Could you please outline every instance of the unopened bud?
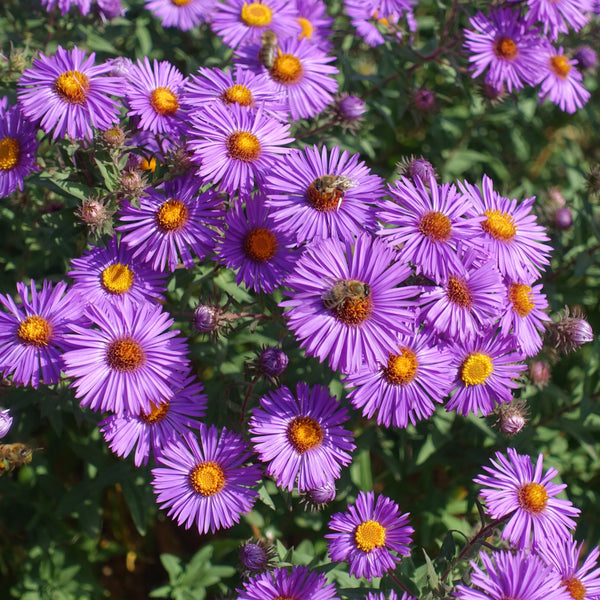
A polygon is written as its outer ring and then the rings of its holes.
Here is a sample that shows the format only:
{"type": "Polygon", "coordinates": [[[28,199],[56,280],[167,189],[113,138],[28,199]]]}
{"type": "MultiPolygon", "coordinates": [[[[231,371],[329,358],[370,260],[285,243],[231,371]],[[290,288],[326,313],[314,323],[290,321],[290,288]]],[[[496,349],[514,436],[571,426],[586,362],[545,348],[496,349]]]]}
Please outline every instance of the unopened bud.
{"type": "Polygon", "coordinates": [[[245,575],[253,575],[274,569],[275,565],[276,552],[273,546],[262,540],[248,540],[242,547],[240,551],[240,560],[245,575]]]}
{"type": "Polygon", "coordinates": [[[591,326],[579,309],[574,309],[571,316],[568,306],[564,311],[564,315],[560,317],[558,321],[548,324],[546,334],[550,343],[560,351],[566,354],[578,349],[583,344],[593,341],[594,335],[591,326]]]}
{"type": "Polygon", "coordinates": [[[529,367],[529,376],[533,384],[540,388],[540,389],[546,386],[550,379],[551,374],[550,369],[547,363],[543,361],[538,360],[531,363],[529,367]]]}
{"type": "Polygon", "coordinates": [[[8,59],[8,64],[10,72],[21,74],[27,68],[28,64],[27,60],[23,51],[15,48],[11,46],[11,50],[8,59]]]}
{"type": "Polygon", "coordinates": [[[112,228],[112,218],[115,211],[109,210],[107,206],[103,201],[94,199],[84,200],[75,213],[82,222],[93,232],[110,232],[112,228]]]}
{"type": "Polygon", "coordinates": [[[102,134],[102,138],[107,145],[116,148],[121,147],[125,139],[125,134],[123,130],[120,126],[116,125],[111,128],[106,130],[102,134]]]}
{"type": "Polygon", "coordinates": [[[194,313],[193,326],[198,332],[208,334],[212,333],[218,326],[218,313],[215,308],[207,305],[199,305],[196,309],[194,313]]]}
{"type": "Polygon", "coordinates": [[[140,196],[146,186],[145,182],[138,171],[134,170],[127,170],[127,169],[122,172],[121,181],[121,187],[123,191],[134,196],[140,196]]]}
{"type": "Polygon", "coordinates": [[[595,165],[587,175],[587,188],[590,193],[596,193],[600,191],[600,165],[595,165]]]}
{"type": "Polygon", "coordinates": [[[348,121],[352,121],[362,118],[366,111],[366,103],[360,98],[353,95],[348,95],[341,98],[337,103],[337,109],[341,119],[348,121]]]}
{"type": "Polygon", "coordinates": [[[133,65],[133,61],[131,59],[124,57],[118,57],[109,61],[111,68],[109,74],[114,77],[128,77],[130,71],[133,65]]]}
{"type": "Polygon", "coordinates": [[[482,90],[485,97],[492,101],[497,101],[501,100],[505,93],[505,88],[502,82],[498,85],[486,82],[483,86],[482,90]]]}
{"type": "Polygon", "coordinates": [[[286,354],[279,347],[268,347],[261,351],[258,360],[259,366],[263,373],[270,378],[275,378],[282,374],[288,365],[289,360],[286,354]]]}
{"type": "Polygon", "coordinates": [[[501,404],[496,410],[497,419],[496,424],[503,433],[508,436],[514,435],[520,432],[528,421],[528,410],[525,400],[517,399],[509,403],[501,404]]]}
{"type": "Polygon", "coordinates": [[[305,509],[310,508],[311,511],[315,511],[322,510],[327,504],[335,499],[336,493],[336,489],[334,483],[330,483],[323,486],[302,492],[301,501],[305,505],[305,509]]]}
{"type": "Polygon", "coordinates": [[[126,12],[122,4],[121,0],[97,0],[98,9],[100,16],[106,19],[113,19],[119,16],[123,16],[126,12]]]}
{"type": "Polygon", "coordinates": [[[9,409],[4,410],[0,409],[0,438],[2,438],[7,434],[11,427],[13,422],[13,418],[10,414],[9,409]]]}
{"type": "Polygon", "coordinates": [[[435,93],[431,91],[426,89],[422,89],[415,92],[413,99],[415,107],[420,111],[426,113],[432,112],[435,108],[436,104],[436,98],[435,93]]]}
{"type": "Polygon", "coordinates": [[[436,173],[434,168],[430,162],[423,158],[416,158],[412,156],[409,158],[405,158],[397,164],[400,174],[411,179],[416,182],[418,178],[424,185],[429,186],[430,178],[432,175],[435,179],[436,173]]]}
{"type": "Polygon", "coordinates": [[[578,67],[583,70],[589,70],[593,69],[597,66],[598,60],[597,52],[588,46],[582,46],[575,53],[574,57],[578,62],[578,67]]]}
{"type": "Polygon", "coordinates": [[[567,206],[556,211],[554,220],[556,225],[557,229],[565,230],[570,228],[573,222],[572,214],[570,209],[567,206]]]}

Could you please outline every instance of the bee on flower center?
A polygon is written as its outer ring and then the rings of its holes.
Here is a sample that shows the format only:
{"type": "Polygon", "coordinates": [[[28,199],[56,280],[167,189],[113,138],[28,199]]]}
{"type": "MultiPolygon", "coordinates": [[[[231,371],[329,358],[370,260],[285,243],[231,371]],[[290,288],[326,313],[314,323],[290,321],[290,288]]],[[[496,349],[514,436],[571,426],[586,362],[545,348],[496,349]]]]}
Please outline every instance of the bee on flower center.
{"type": "Polygon", "coordinates": [[[324,307],[328,310],[333,310],[342,304],[346,299],[355,300],[361,300],[369,297],[370,293],[370,286],[358,280],[345,280],[341,279],[335,282],[333,287],[323,294],[322,298],[324,307]]]}

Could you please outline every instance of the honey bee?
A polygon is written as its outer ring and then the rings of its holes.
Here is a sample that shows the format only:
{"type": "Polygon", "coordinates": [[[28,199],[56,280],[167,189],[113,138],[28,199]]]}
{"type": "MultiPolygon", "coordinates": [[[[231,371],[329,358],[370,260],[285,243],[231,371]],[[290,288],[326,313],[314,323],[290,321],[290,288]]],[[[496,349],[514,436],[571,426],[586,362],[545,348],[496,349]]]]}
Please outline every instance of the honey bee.
{"type": "Polygon", "coordinates": [[[272,30],[267,29],[262,33],[261,40],[261,48],[259,52],[259,57],[260,61],[267,69],[271,69],[273,67],[275,59],[275,55],[278,41],[277,36],[272,30]]]}
{"type": "Polygon", "coordinates": [[[370,293],[370,286],[358,280],[345,280],[341,279],[336,281],[333,287],[323,294],[322,299],[324,307],[328,310],[333,310],[340,305],[347,299],[358,300],[369,297],[370,293]]]}
{"type": "Polygon", "coordinates": [[[328,194],[332,194],[337,191],[343,194],[350,189],[357,186],[356,182],[345,176],[341,175],[332,175],[328,174],[317,178],[314,180],[313,185],[316,190],[322,193],[328,194]]]}
{"type": "Polygon", "coordinates": [[[33,451],[31,447],[22,443],[14,443],[12,444],[0,444],[0,476],[7,472],[11,472],[16,468],[31,463],[33,451]]]}

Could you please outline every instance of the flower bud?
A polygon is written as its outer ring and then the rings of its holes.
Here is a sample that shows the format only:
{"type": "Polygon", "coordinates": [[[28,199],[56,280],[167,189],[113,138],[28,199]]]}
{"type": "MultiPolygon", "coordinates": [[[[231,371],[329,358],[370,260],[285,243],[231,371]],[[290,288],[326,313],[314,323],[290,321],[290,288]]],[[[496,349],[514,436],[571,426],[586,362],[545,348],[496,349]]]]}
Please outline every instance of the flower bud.
{"type": "Polygon", "coordinates": [[[8,59],[9,71],[20,74],[27,68],[28,62],[23,51],[19,49],[15,49],[11,43],[11,50],[8,59]]]}
{"type": "Polygon", "coordinates": [[[412,156],[409,158],[404,158],[397,164],[397,168],[400,170],[400,174],[411,179],[416,182],[418,178],[424,185],[429,186],[430,176],[436,177],[436,173],[434,168],[430,162],[421,157],[417,158],[412,156]]]}
{"type": "Polygon", "coordinates": [[[240,559],[245,575],[252,575],[274,569],[275,565],[276,552],[274,547],[263,540],[247,540],[240,550],[240,559]]]}
{"type": "Polygon", "coordinates": [[[305,506],[305,511],[308,507],[312,511],[322,510],[327,504],[335,499],[336,493],[336,489],[334,483],[329,483],[323,486],[302,492],[301,501],[305,506]]]}
{"type": "Polygon", "coordinates": [[[121,179],[121,187],[124,192],[136,196],[140,196],[147,185],[138,171],[126,169],[122,172],[121,179]]]}
{"type": "Polygon", "coordinates": [[[547,325],[547,337],[549,342],[558,350],[566,354],[574,351],[584,344],[593,341],[594,337],[593,331],[590,324],[584,317],[580,310],[576,308],[571,315],[568,307],[566,307],[563,315],[558,320],[547,325]]]}
{"type": "Polygon", "coordinates": [[[570,228],[572,224],[573,220],[571,210],[567,207],[563,207],[556,211],[554,218],[555,224],[557,229],[565,230],[570,228]]]}
{"type": "Polygon", "coordinates": [[[597,52],[588,46],[582,46],[575,53],[574,57],[578,62],[578,67],[583,70],[589,70],[593,69],[597,66],[598,60],[597,52]]]}
{"type": "Polygon", "coordinates": [[[258,358],[258,364],[261,371],[269,378],[275,378],[282,374],[288,365],[289,360],[286,354],[279,347],[269,347],[263,349],[258,358]]]}
{"type": "Polygon", "coordinates": [[[550,379],[550,370],[548,364],[543,361],[538,360],[531,363],[529,367],[529,376],[532,382],[536,386],[541,389],[546,386],[550,379]]]}
{"type": "Polygon", "coordinates": [[[436,104],[436,98],[435,93],[431,91],[426,89],[420,89],[414,94],[413,101],[416,108],[420,111],[426,113],[432,112],[435,108],[436,104]]]}
{"type": "Polygon", "coordinates": [[[126,11],[123,6],[121,0],[97,0],[97,4],[99,13],[102,18],[107,19],[113,19],[119,16],[123,16],[126,11]]]}
{"type": "Polygon", "coordinates": [[[366,105],[364,101],[358,97],[353,95],[349,95],[340,99],[337,104],[338,113],[343,120],[352,121],[359,119],[366,113],[366,105]]]}
{"type": "Polygon", "coordinates": [[[102,139],[108,146],[117,148],[121,147],[125,139],[125,135],[123,130],[120,126],[116,125],[102,132],[102,139]]]}
{"type": "Polygon", "coordinates": [[[109,233],[112,229],[112,217],[115,211],[108,210],[107,206],[103,201],[95,199],[84,200],[75,213],[78,218],[93,232],[105,232],[109,233]]]}
{"type": "Polygon", "coordinates": [[[525,400],[517,399],[509,403],[501,404],[496,410],[497,419],[496,424],[503,433],[508,436],[514,435],[520,432],[528,421],[528,410],[525,400]]]}
{"type": "Polygon", "coordinates": [[[2,438],[7,434],[11,427],[13,422],[13,418],[10,414],[9,409],[4,410],[0,409],[0,438],[2,438]]]}
{"type": "Polygon", "coordinates": [[[194,328],[200,333],[211,334],[219,327],[219,317],[218,310],[214,307],[200,304],[196,309],[194,313],[193,324],[194,328]]]}

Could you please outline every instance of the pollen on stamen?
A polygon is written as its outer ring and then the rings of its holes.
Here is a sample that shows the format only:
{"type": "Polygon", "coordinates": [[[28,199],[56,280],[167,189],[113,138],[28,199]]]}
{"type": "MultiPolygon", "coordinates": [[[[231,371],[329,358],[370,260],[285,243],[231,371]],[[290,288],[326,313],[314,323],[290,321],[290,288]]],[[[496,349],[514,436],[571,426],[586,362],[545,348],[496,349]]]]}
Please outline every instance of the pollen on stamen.
{"type": "Polygon", "coordinates": [[[50,338],[52,329],[50,323],[42,317],[37,315],[32,315],[21,321],[17,330],[17,336],[23,344],[39,347],[47,346],[50,338]]]}
{"type": "Polygon", "coordinates": [[[548,495],[544,486],[535,482],[531,482],[521,486],[518,491],[518,500],[521,507],[528,512],[536,514],[541,512],[547,507],[548,495]]]}
{"type": "Polygon", "coordinates": [[[158,87],[151,92],[150,97],[150,104],[157,114],[170,116],[174,115],[180,107],[177,97],[168,87],[158,87]]]}
{"type": "Polygon", "coordinates": [[[314,180],[307,189],[306,196],[308,203],[316,210],[320,212],[327,212],[337,210],[344,198],[345,193],[341,190],[335,189],[331,192],[327,192],[316,188],[314,180]]]}
{"type": "Polygon", "coordinates": [[[122,372],[132,372],[144,365],[146,356],[143,349],[137,341],[130,337],[125,337],[113,341],[108,345],[106,356],[107,364],[113,369],[122,372]]]}
{"type": "Polygon", "coordinates": [[[295,83],[301,79],[304,71],[301,61],[294,55],[286,53],[278,53],[274,61],[273,67],[270,69],[269,74],[274,81],[287,85],[295,83]]]}
{"type": "Polygon", "coordinates": [[[419,222],[418,229],[424,235],[435,241],[444,242],[448,241],[450,239],[452,231],[451,221],[447,216],[437,211],[431,211],[422,216],[419,222]]]}
{"type": "Polygon", "coordinates": [[[567,589],[573,600],[584,600],[586,593],[586,588],[582,581],[576,577],[572,577],[562,582],[567,589]]]}
{"type": "Polygon", "coordinates": [[[553,72],[559,77],[563,79],[566,79],[571,69],[571,66],[566,56],[562,55],[555,55],[550,58],[550,66],[553,72]]]}
{"type": "Polygon", "coordinates": [[[176,5],[177,6],[184,6],[193,1],[191,0],[171,0],[172,4],[176,5]]]}
{"type": "Polygon", "coordinates": [[[230,157],[239,160],[246,162],[251,162],[257,159],[261,153],[261,145],[259,139],[252,133],[244,131],[239,131],[230,135],[225,143],[230,157]]]}
{"type": "Polygon", "coordinates": [[[273,258],[276,253],[278,245],[275,235],[269,229],[263,228],[254,228],[246,234],[243,245],[244,253],[254,261],[262,263],[273,258]]]}
{"type": "Polygon", "coordinates": [[[134,272],[127,266],[120,263],[116,263],[104,269],[101,275],[101,286],[108,292],[115,295],[119,295],[127,293],[133,285],[134,279],[134,272]]]}
{"type": "Polygon", "coordinates": [[[472,352],[463,361],[459,369],[459,374],[461,379],[466,387],[476,385],[483,384],[494,371],[493,363],[490,357],[486,354],[478,352],[472,352]]]}
{"type": "Polygon", "coordinates": [[[195,492],[206,497],[215,495],[222,490],[225,484],[225,474],[222,468],[216,462],[208,461],[199,464],[192,470],[189,476],[190,485],[195,492]]]}
{"type": "Polygon", "coordinates": [[[400,349],[400,354],[390,354],[388,361],[387,366],[383,368],[383,377],[391,384],[404,386],[407,385],[415,379],[418,367],[418,361],[415,353],[411,350],[405,347],[400,349]]]}
{"type": "Polygon", "coordinates": [[[287,428],[287,436],[290,443],[298,454],[302,454],[316,447],[320,446],[323,440],[324,436],[323,430],[319,423],[313,418],[306,416],[300,416],[293,419],[289,424],[287,428]]]}
{"type": "Polygon", "coordinates": [[[85,74],[75,70],[70,70],[63,73],[55,80],[54,87],[57,94],[64,100],[72,104],[84,104],[88,94],[90,86],[89,78],[85,74]]]}
{"type": "Polygon", "coordinates": [[[506,59],[512,59],[516,57],[519,53],[518,48],[516,43],[513,39],[509,38],[499,38],[494,45],[494,49],[496,56],[506,59]]]}
{"type": "Polygon", "coordinates": [[[251,91],[246,85],[236,84],[230,87],[229,87],[222,92],[221,97],[222,101],[226,104],[238,104],[245,107],[252,105],[254,101],[253,96],[251,91]]]}
{"type": "Polygon", "coordinates": [[[151,408],[150,412],[140,412],[139,418],[144,422],[149,425],[153,425],[162,421],[167,415],[170,409],[170,404],[168,400],[166,400],[161,403],[155,404],[154,402],[150,401],[151,408]]]}
{"type": "Polygon", "coordinates": [[[370,520],[359,524],[355,531],[354,538],[357,548],[367,553],[378,547],[382,547],[385,545],[386,533],[386,529],[379,522],[372,520],[370,520]]]}
{"type": "Polygon", "coordinates": [[[16,165],[18,164],[20,156],[20,147],[17,139],[5,137],[0,140],[0,171],[12,169],[16,165]]]}
{"type": "Polygon", "coordinates": [[[258,2],[254,2],[250,4],[244,2],[240,15],[243,22],[247,25],[253,27],[265,27],[271,23],[273,14],[271,8],[258,2]]]}
{"type": "Polygon", "coordinates": [[[533,296],[532,288],[528,285],[517,283],[511,283],[509,287],[509,291],[508,295],[509,299],[512,304],[512,310],[520,317],[526,317],[535,307],[533,296]]]}
{"type": "Polygon", "coordinates": [[[184,203],[176,199],[169,199],[160,206],[156,214],[156,222],[158,227],[165,232],[170,232],[179,230],[187,223],[189,214],[188,209],[184,203]]]}
{"type": "Polygon", "coordinates": [[[511,215],[499,210],[486,210],[484,213],[487,218],[481,225],[482,229],[495,239],[505,242],[509,242],[516,236],[517,228],[511,215]]]}
{"type": "Polygon", "coordinates": [[[472,304],[472,294],[465,280],[456,276],[450,276],[448,282],[446,290],[446,294],[449,301],[463,308],[470,308],[472,304]]]}
{"type": "Polygon", "coordinates": [[[303,17],[299,17],[297,20],[301,28],[301,32],[297,39],[304,39],[302,38],[310,39],[312,38],[313,30],[314,30],[313,26],[309,20],[303,17]]]}
{"type": "Polygon", "coordinates": [[[371,316],[374,307],[370,296],[362,298],[347,298],[332,310],[336,319],[350,326],[359,326],[371,316]]]}

